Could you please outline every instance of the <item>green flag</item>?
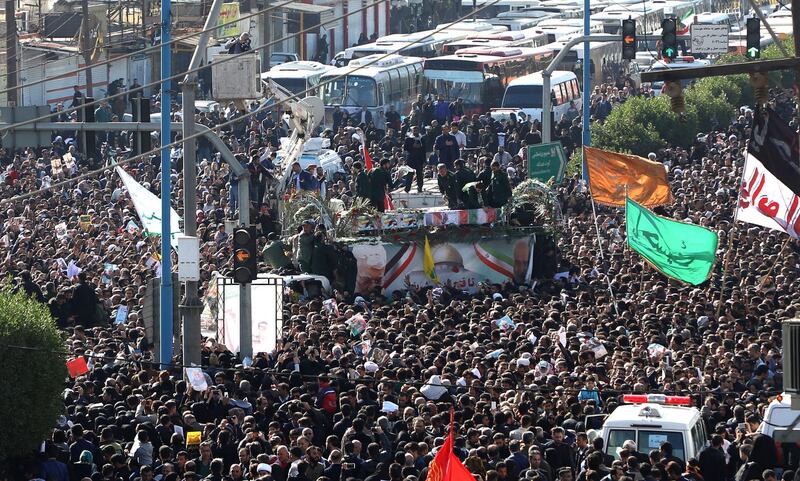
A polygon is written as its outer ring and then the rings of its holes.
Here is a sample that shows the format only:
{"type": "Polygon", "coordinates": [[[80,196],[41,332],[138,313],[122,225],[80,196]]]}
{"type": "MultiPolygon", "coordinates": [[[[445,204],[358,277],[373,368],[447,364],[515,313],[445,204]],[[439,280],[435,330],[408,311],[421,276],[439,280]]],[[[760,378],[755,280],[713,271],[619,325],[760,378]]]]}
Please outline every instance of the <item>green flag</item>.
{"type": "Polygon", "coordinates": [[[718,237],[716,233],[706,228],[661,217],[627,197],[626,199],[626,231],[628,245],[635,251],[642,255],[649,263],[666,276],[694,285],[702,284],[709,276],[715,261],[715,255],[718,244],[718,237]]]}

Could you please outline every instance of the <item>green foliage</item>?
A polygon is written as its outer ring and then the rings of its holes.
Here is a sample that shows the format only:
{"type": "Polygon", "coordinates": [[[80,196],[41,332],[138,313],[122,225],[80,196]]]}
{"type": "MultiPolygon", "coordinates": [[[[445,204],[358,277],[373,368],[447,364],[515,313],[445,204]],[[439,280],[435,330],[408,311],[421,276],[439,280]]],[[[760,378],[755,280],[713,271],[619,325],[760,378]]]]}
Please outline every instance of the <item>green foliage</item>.
{"type": "Polygon", "coordinates": [[[0,463],[13,456],[30,454],[47,437],[63,407],[60,396],[67,373],[61,337],[46,306],[21,293],[13,293],[8,286],[0,287],[0,364],[3,368],[3,388],[0,393],[0,463]],[[24,346],[32,349],[9,348],[5,346],[24,346]]]}
{"type": "Polygon", "coordinates": [[[592,145],[617,152],[628,152],[638,155],[644,156],[668,145],[676,145],[687,147],[691,144],[692,136],[685,132],[696,132],[698,123],[697,112],[693,105],[687,104],[685,118],[681,119],[671,111],[670,99],[664,95],[653,99],[638,97],[628,99],[624,104],[615,107],[603,125],[593,125],[592,134],[592,145]]]}
{"type": "Polygon", "coordinates": [[[728,102],[724,94],[717,94],[711,89],[696,86],[687,90],[685,94],[687,104],[692,106],[696,109],[698,121],[698,131],[703,132],[708,132],[729,125],[731,118],[735,113],[734,103],[728,102]]]}
{"type": "Polygon", "coordinates": [[[565,170],[565,174],[564,178],[566,179],[570,178],[576,174],[576,173],[580,174],[582,171],[582,148],[576,148],[570,157],[567,163],[565,170]]]}
{"type": "MultiPolygon", "coordinates": [[[[684,89],[685,105],[685,117],[682,121],[671,110],[669,97],[662,95],[650,100],[640,97],[628,99],[622,106],[616,106],[602,125],[596,124],[592,126],[592,145],[617,152],[628,152],[643,156],[667,146],[689,147],[696,132],[706,132],[727,126],[740,105],[753,105],[753,90],[746,74],[721,77],[711,77],[700,79],[688,88],[684,89]]],[[[790,88],[794,80],[793,70],[770,72],[770,85],[790,88]]],[[[785,57],[777,45],[771,45],[762,51],[761,58],[765,60],[785,57]]],[[[742,63],[747,61],[741,54],[725,54],[718,59],[716,64],[742,63]]],[[[794,51],[793,41],[791,37],[781,42],[792,56],[794,51]]]]}

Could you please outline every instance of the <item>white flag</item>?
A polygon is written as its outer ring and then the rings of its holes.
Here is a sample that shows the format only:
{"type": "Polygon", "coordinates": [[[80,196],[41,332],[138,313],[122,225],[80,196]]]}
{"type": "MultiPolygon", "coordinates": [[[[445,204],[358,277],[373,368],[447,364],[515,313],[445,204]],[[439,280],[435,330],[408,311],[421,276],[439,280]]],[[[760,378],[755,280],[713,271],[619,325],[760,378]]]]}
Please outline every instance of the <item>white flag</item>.
{"type": "Polygon", "coordinates": [[[736,211],[736,220],[746,222],[787,233],[794,238],[800,238],[800,200],[797,195],[766,168],[758,158],[748,152],[746,158],[736,211]]]}
{"type": "MultiPolygon", "coordinates": [[[[141,221],[144,232],[148,235],[161,235],[162,228],[161,199],[139,183],[119,166],[117,166],[116,171],[120,176],[134,204],[135,209],[141,221]]],[[[177,248],[177,237],[182,233],[180,229],[180,218],[174,208],[170,208],[170,220],[171,244],[173,248],[177,248]]]]}

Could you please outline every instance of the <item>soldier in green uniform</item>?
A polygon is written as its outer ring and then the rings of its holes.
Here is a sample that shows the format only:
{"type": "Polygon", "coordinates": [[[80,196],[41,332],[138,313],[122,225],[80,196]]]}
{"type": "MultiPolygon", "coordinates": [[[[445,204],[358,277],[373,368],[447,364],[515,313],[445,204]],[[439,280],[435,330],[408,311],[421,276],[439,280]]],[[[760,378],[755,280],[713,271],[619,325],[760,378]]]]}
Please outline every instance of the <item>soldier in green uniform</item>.
{"type": "Polygon", "coordinates": [[[446,200],[449,208],[455,210],[458,206],[459,191],[455,174],[449,171],[444,163],[440,163],[437,167],[438,171],[437,183],[440,191],[446,200]]]}
{"type": "Polygon", "coordinates": [[[488,188],[487,202],[490,207],[498,208],[502,207],[507,203],[511,196],[512,192],[507,174],[500,168],[500,164],[497,160],[491,162],[491,179],[488,188]]]}
{"type": "Polygon", "coordinates": [[[459,193],[458,198],[458,207],[463,209],[466,208],[467,202],[467,197],[463,190],[464,186],[476,180],[476,175],[472,170],[465,166],[463,159],[457,159],[454,164],[456,170],[454,174],[456,181],[456,188],[459,193]]]}
{"type": "Polygon", "coordinates": [[[485,189],[483,182],[479,181],[467,183],[462,189],[462,195],[465,199],[465,209],[479,209],[484,207],[483,198],[483,194],[485,189]]]}
{"type": "Polygon", "coordinates": [[[313,254],[314,232],[314,221],[306,219],[302,225],[302,231],[299,235],[298,240],[297,263],[301,272],[306,273],[311,272],[311,263],[313,254]]]}
{"type": "Polygon", "coordinates": [[[387,191],[392,185],[391,175],[389,171],[390,160],[385,156],[380,162],[380,166],[373,169],[369,174],[370,184],[370,199],[373,206],[380,212],[384,212],[385,208],[385,198],[387,191]]]}
{"type": "Polygon", "coordinates": [[[289,257],[286,255],[287,247],[275,233],[270,233],[268,237],[268,242],[262,251],[262,255],[265,263],[274,270],[286,269],[292,267],[292,263],[289,257]]]}
{"type": "Polygon", "coordinates": [[[355,196],[365,199],[370,199],[370,181],[369,174],[365,171],[361,162],[353,162],[353,176],[355,180],[355,196]]]}
{"type": "Polygon", "coordinates": [[[320,223],[314,235],[312,261],[311,262],[311,274],[320,275],[326,277],[330,282],[334,281],[335,264],[336,260],[333,248],[327,241],[327,235],[325,231],[324,226],[320,223]]]}

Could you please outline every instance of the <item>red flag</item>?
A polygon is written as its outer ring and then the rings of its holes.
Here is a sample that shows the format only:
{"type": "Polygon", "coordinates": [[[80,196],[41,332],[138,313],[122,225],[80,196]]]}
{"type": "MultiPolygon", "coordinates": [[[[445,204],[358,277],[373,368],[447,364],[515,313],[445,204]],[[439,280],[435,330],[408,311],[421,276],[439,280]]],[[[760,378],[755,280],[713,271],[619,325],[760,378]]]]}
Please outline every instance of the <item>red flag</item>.
{"type": "Polygon", "coordinates": [[[75,378],[90,371],[89,370],[86,361],[81,355],[75,359],[68,361],[66,363],[70,377],[75,378]]]}
{"type": "Polygon", "coordinates": [[[365,139],[362,145],[365,168],[367,171],[371,171],[373,168],[373,163],[371,158],[367,147],[366,141],[365,139]]]}
{"type": "Polygon", "coordinates": [[[388,193],[385,193],[384,204],[384,210],[387,211],[394,210],[395,208],[392,200],[388,193]]]}
{"type": "Polygon", "coordinates": [[[462,463],[453,451],[454,423],[454,412],[451,407],[451,417],[450,428],[448,436],[444,443],[440,448],[435,457],[430,464],[426,481],[475,481],[475,477],[472,474],[462,463]]]}

